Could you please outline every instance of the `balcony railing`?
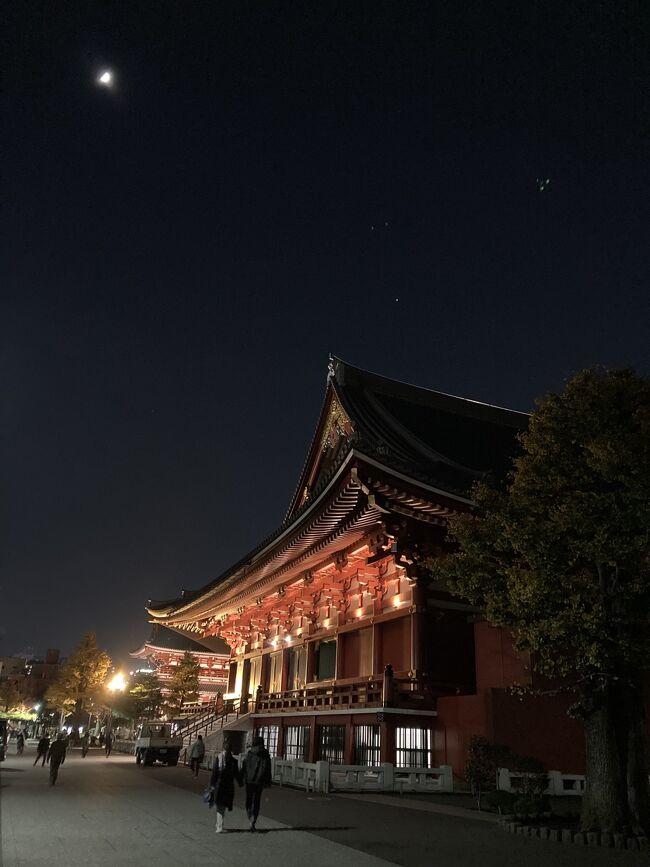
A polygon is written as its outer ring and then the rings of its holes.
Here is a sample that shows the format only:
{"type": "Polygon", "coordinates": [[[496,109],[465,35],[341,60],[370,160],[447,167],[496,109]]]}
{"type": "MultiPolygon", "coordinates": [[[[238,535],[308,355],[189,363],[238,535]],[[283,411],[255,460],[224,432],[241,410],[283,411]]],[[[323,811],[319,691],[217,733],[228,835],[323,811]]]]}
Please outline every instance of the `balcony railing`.
{"type": "Polygon", "coordinates": [[[424,678],[404,676],[397,677],[388,672],[382,676],[358,680],[332,681],[320,684],[311,684],[299,689],[265,693],[260,690],[256,695],[255,708],[256,713],[275,712],[301,712],[318,710],[355,709],[389,707],[430,710],[435,708],[436,693],[424,678]]]}

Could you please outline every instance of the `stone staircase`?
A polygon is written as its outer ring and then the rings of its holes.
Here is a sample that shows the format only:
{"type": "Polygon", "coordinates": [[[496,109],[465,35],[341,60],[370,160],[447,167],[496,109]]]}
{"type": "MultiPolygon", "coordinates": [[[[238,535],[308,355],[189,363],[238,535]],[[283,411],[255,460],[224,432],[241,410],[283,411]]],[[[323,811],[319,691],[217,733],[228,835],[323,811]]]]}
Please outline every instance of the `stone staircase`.
{"type": "MultiPolygon", "coordinates": [[[[225,707],[219,712],[212,710],[196,715],[179,728],[178,733],[183,739],[183,746],[182,757],[188,755],[194,741],[201,735],[206,743],[206,750],[218,751],[222,749],[224,734],[231,730],[233,740],[245,740],[245,733],[249,731],[252,725],[248,705],[242,706],[240,701],[226,703],[225,707]]],[[[233,749],[237,746],[233,743],[233,749]]]]}

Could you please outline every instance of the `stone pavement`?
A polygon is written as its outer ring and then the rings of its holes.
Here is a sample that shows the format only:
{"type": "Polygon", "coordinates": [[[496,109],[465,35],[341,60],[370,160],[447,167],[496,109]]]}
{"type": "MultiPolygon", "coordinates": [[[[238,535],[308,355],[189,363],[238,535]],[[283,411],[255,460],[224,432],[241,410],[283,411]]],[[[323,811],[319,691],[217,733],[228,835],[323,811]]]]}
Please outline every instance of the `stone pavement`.
{"type": "MultiPolygon", "coordinates": [[[[154,864],[158,867],[233,865],[249,862],[258,866],[309,863],[310,867],[329,867],[346,857],[346,849],[335,842],[316,839],[306,831],[296,831],[277,821],[260,816],[259,833],[249,834],[244,810],[238,809],[228,816],[229,834],[217,836],[214,832],[215,813],[183,789],[167,785],[146,772],[135,773],[131,757],[112,756],[108,759],[96,753],[84,759],[74,750],[62,767],[56,787],[48,787],[48,768],[32,767],[33,756],[12,757],[0,767],[0,812],[3,867],[143,867],[154,864]]],[[[354,862],[362,867],[385,867],[387,862],[356,852],[354,862]]]]}
{"type": "MultiPolygon", "coordinates": [[[[57,787],[48,787],[48,768],[32,767],[35,752],[28,750],[23,757],[12,756],[0,766],[1,867],[164,867],[226,865],[337,867],[343,860],[353,867],[384,867],[388,864],[445,867],[501,867],[505,864],[524,864],[528,867],[587,867],[632,867],[648,860],[638,853],[583,849],[517,837],[504,833],[492,822],[422,810],[405,804],[369,802],[363,799],[334,796],[326,798],[275,787],[266,793],[258,833],[250,835],[242,808],[227,814],[228,835],[214,835],[215,814],[202,803],[200,795],[207,782],[207,773],[196,781],[185,768],[138,768],[131,756],[114,755],[107,759],[95,750],[84,761],[75,750],[61,769],[57,787]]],[[[236,803],[242,804],[242,793],[237,792],[236,803]]]]}

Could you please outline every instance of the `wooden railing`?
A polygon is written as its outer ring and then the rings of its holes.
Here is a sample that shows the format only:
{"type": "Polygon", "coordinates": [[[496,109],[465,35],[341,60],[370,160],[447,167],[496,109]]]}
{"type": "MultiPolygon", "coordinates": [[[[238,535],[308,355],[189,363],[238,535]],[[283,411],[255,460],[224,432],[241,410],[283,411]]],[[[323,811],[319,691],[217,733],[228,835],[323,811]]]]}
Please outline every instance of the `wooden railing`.
{"type": "Polygon", "coordinates": [[[304,711],[342,709],[357,709],[377,707],[396,707],[424,709],[434,709],[436,694],[424,679],[412,677],[397,677],[390,674],[362,680],[341,681],[310,685],[299,689],[278,692],[256,693],[255,712],[260,713],[275,711],[298,712],[304,711]]]}
{"type": "Polygon", "coordinates": [[[192,745],[200,733],[205,738],[209,735],[224,728],[249,712],[249,701],[241,702],[237,700],[226,700],[222,709],[218,712],[213,713],[209,716],[193,720],[191,724],[181,730],[177,733],[183,737],[183,742],[185,749],[184,762],[188,756],[192,745]]]}

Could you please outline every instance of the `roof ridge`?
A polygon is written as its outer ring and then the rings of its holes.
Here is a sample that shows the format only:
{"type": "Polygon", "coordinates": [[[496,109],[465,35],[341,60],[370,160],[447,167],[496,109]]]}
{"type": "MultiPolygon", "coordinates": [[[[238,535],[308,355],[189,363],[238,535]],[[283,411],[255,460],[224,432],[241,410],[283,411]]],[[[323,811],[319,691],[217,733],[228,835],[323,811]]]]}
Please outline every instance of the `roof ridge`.
{"type": "MultiPolygon", "coordinates": [[[[365,376],[374,378],[393,385],[400,385],[408,388],[475,405],[527,417],[532,413],[521,410],[518,410],[496,404],[492,404],[487,402],[450,393],[398,379],[385,376],[350,363],[334,355],[330,355],[331,371],[329,375],[338,379],[337,365],[341,365],[344,369],[349,369],[365,376]]],[[[342,379],[341,384],[346,384],[342,379]]]]}

